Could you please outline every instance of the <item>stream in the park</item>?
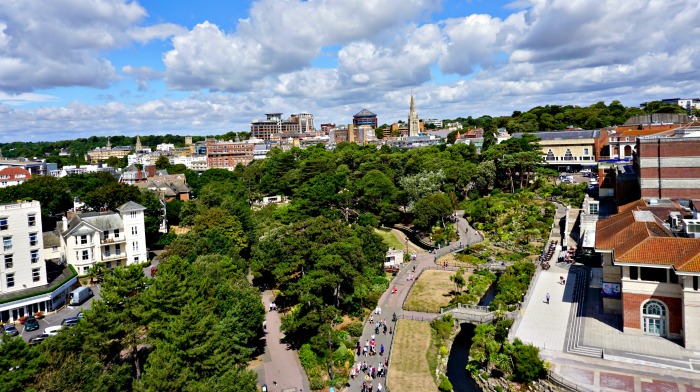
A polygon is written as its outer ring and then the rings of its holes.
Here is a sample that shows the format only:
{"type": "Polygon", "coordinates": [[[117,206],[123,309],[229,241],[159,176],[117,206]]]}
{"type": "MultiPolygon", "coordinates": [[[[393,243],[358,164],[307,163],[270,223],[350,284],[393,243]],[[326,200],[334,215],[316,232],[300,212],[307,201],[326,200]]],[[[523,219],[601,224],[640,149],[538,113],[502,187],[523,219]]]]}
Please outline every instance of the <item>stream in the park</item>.
{"type": "MultiPolygon", "coordinates": [[[[472,379],[470,375],[465,368],[467,364],[469,356],[469,352],[474,334],[475,325],[467,323],[461,324],[461,330],[454,339],[448,360],[447,371],[447,375],[453,387],[453,392],[481,392],[480,388],[472,379]]],[[[496,282],[494,282],[481,300],[478,305],[487,306],[494,298],[496,294],[496,282]]]]}

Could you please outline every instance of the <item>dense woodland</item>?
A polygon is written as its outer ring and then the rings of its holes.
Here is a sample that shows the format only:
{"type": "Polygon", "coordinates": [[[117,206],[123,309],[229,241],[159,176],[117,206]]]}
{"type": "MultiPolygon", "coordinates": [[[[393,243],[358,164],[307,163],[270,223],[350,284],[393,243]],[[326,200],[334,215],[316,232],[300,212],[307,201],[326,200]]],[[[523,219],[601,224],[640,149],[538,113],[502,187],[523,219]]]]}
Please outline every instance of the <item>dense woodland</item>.
{"type": "MultiPolygon", "coordinates": [[[[0,372],[0,383],[4,390],[87,391],[160,390],[212,390],[255,391],[256,375],[244,368],[260,349],[264,311],[260,298],[261,288],[274,288],[288,343],[298,348],[308,366],[325,366],[330,356],[328,340],[332,340],[338,380],[342,380],[347,366],[342,355],[357,334],[358,323],[339,328],[343,317],[358,317],[373,307],[388,285],[382,264],[387,247],[374,228],[399,222],[409,224],[439,242],[448,237],[437,234],[449,230],[448,217],[460,208],[515,262],[528,256],[527,242],[537,242],[554,214],[549,198],[577,198],[578,188],[553,183],[556,173],[541,167],[536,137],[528,136],[486,146],[479,156],[473,146],[463,144],[406,150],[342,143],[333,151],[318,145],[305,149],[273,150],[267,158],[229,171],[213,169],[200,174],[182,169],[193,189],[194,200],[167,202],[168,221],[191,229],[185,234],[160,237],[152,232],[161,211],[156,196],[119,183],[107,174],[74,175],[61,179],[38,176],[21,185],[0,190],[0,202],[28,199],[40,200],[46,221],[70,208],[76,196],[91,210],[115,207],[130,199],[148,207],[149,245],[166,244],[156,278],[145,278],[140,265],[120,268],[104,274],[102,301],[95,301],[82,322],[31,348],[20,339],[5,337],[0,347],[0,369],[16,368],[11,372],[0,372]],[[266,195],[290,195],[292,202],[261,207],[256,202],[266,195]],[[482,215],[485,210],[499,218],[498,226],[482,215]],[[516,230],[527,235],[513,238],[507,231],[516,230]]],[[[527,285],[527,274],[517,274],[504,285],[502,303],[508,307],[527,285]]],[[[324,374],[310,372],[313,385],[323,385],[324,374]]]]}

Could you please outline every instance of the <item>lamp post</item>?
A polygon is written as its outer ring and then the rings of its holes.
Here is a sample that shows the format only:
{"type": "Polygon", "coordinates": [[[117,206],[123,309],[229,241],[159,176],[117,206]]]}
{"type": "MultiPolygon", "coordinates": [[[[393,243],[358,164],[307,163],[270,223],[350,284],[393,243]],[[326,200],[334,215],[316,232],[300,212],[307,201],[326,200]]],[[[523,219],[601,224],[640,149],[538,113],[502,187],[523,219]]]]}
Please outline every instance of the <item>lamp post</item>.
{"type": "Polygon", "coordinates": [[[330,363],[330,372],[329,370],[330,379],[332,380],[334,379],[333,364],[333,359],[332,355],[333,351],[332,344],[333,346],[333,341],[330,337],[330,332],[329,334],[329,338],[328,343],[329,343],[330,363]]]}

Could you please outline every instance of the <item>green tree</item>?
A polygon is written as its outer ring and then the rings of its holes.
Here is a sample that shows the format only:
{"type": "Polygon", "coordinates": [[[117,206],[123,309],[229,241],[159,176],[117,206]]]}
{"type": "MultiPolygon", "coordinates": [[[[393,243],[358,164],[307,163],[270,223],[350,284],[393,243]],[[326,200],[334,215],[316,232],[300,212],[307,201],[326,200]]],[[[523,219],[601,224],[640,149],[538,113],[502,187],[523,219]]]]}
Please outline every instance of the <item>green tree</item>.
{"type": "Polygon", "coordinates": [[[393,183],[385,174],[378,170],[372,170],[356,183],[356,190],[355,194],[358,200],[358,205],[362,210],[371,212],[377,216],[382,224],[390,224],[395,222],[399,219],[398,208],[396,202],[397,190],[393,183]]]}
{"type": "Polygon", "coordinates": [[[18,391],[32,390],[35,377],[38,371],[43,365],[45,358],[35,349],[27,345],[20,336],[14,337],[3,333],[0,337],[0,369],[4,370],[0,373],[0,383],[3,391],[18,391]]]}
{"type": "Polygon", "coordinates": [[[444,227],[444,221],[449,215],[453,213],[453,209],[452,202],[446,194],[442,193],[435,193],[427,196],[417,201],[412,211],[414,216],[413,224],[420,229],[427,229],[440,222],[444,227]]]}
{"type": "Polygon", "coordinates": [[[157,169],[160,170],[167,170],[172,166],[168,157],[164,155],[160,155],[162,156],[159,156],[155,163],[157,169]]]}

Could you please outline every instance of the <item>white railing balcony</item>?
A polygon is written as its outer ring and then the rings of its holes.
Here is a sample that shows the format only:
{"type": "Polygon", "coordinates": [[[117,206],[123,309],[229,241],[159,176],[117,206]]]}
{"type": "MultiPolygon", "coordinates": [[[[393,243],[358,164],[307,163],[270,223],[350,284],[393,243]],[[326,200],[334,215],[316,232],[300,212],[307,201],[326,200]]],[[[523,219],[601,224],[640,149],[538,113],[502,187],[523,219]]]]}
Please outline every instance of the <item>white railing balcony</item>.
{"type": "Polygon", "coordinates": [[[125,242],[125,237],[110,237],[108,238],[102,238],[101,240],[101,244],[112,244],[125,242]]]}

